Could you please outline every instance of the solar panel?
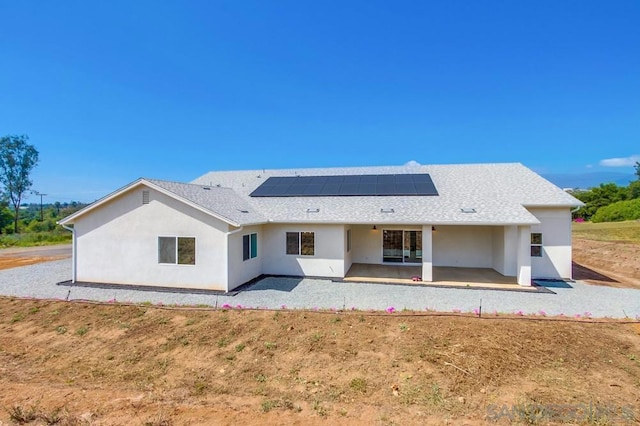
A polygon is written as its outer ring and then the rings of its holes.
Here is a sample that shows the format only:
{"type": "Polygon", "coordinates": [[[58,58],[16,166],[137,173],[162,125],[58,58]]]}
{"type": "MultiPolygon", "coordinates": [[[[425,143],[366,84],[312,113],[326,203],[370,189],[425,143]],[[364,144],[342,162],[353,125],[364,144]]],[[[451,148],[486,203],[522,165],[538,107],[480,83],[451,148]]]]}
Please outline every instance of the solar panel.
{"type": "Polygon", "coordinates": [[[343,175],[321,176],[275,177],[271,177],[250,194],[251,197],[303,197],[328,196],[437,196],[438,192],[429,174],[398,174],[394,175],[343,175]]]}

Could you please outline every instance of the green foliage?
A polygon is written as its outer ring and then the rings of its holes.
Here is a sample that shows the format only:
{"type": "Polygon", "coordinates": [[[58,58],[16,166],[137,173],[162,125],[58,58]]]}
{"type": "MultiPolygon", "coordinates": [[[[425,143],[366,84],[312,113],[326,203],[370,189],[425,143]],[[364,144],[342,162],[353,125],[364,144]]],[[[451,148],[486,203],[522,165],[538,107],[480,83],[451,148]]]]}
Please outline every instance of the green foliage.
{"type": "Polygon", "coordinates": [[[31,172],[38,162],[38,152],[33,145],[28,144],[28,136],[9,135],[0,138],[0,184],[3,188],[3,194],[7,197],[14,209],[14,232],[18,233],[18,226],[21,202],[25,194],[30,188],[32,184],[30,177],[31,172]]]}
{"type": "Polygon", "coordinates": [[[25,247],[38,246],[67,243],[71,242],[72,234],[64,229],[51,232],[28,233],[16,234],[0,235],[0,248],[13,247],[25,247]]]}
{"type": "Polygon", "coordinates": [[[640,162],[636,161],[634,168],[635,168],[635,175],[637,176],[637,180],[640,181],[640,162]]]}
{"type": "Polygon", "coordinates": [[[587,205],[574,213],[574,218],[582,218],[586,220],[590,220],[600,208],[617,202],[626,200],[630,198],[629,189],[626,187],[621,187],[613,183],[607,183],[586,191],[580,191],[572,194],[587,205]]]}
{"type": "Polygon", "coordinates": [[[614,222],[640,219],[640,198],[631,200],[621,201],[599,208],[591,219],[594,223],[603,222],[614,222]]]}
{"type": "Polygon", "coordinates": [[[640,198],[640,179],[630,183],[628,187],[629,199],[635,199],[640,198]]]}

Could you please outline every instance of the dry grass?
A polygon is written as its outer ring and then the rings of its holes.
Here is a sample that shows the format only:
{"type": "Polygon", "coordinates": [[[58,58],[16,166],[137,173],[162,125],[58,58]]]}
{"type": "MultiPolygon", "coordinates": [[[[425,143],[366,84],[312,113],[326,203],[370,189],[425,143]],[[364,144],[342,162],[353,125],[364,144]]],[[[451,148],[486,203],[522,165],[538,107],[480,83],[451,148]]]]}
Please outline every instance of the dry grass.
{"type": "Polygon", "coordinates": [[[624,242],[636,244],[640,244],[640,221],[628,221],[624,222],[613,222],[593,223],[589,222],[579,223],[573,223],[572,228],[572,235],[576,238],[599,241],[624,242]]]}
{"type": "MultiPolygon", "coordinates": [[[[515,319],[385,314],[247,311],[205,311],[171,310],[142,306],[100,305],[0,299],[0,385],[4,390],[0,399],[0,421],[10,421],[10,414],[42,416],[60,416],[68,424],[230,424],[295,423],[316,424],[393,424],[428,423],[449,419],[454,423],[485,424],[496,407],[509,407],[523,424],[540,416],[540,408],[563,404],[573,407],[589,403],[616,408],[620,417],[625,409],[640,406],[640,326],[616,323],[559,322],[515,319]]],[[[496,424],[507,424],[515,419],[505,417],[496,424]]]]}

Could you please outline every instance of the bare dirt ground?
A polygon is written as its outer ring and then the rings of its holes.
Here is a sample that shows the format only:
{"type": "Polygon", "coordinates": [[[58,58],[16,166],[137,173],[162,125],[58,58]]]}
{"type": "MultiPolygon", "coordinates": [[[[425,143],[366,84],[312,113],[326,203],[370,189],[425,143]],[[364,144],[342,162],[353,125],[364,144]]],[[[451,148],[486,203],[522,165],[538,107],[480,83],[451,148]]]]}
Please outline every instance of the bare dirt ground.
{"type": "Polygon", "coordinates": [[[591,284],[615,287],[640,288],[640,244],[617,241],[600,241],[573,237],[574,278],[591,284]]]}
{"type": "Polygon", "coordinates": [[[0,422],[73,425],[294,424],[302,425],[329,424],[521,424],[636,424],[640,419],[640,323],[560,321],[554,319],[396,314],[373,314],[365,312],[208,311],[139,306],[85,304],[0,298],[0,422]]]}
{"type": "Polygon", "coordinates": [[[62,259],[71,257],[71,245],[70,244],[59,245],[35,247],[17,248],[0,249],[0,270],[12,268],[50,261],[62,259]]]}

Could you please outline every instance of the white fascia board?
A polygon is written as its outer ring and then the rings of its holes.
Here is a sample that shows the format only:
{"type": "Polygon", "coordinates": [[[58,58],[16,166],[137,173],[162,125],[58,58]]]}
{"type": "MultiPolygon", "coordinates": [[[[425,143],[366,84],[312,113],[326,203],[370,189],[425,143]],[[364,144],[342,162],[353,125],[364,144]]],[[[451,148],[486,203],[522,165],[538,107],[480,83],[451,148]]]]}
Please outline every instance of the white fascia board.
{"type": "Polygon", "coordinates": [[[537,218],[527,221],[470,221],[466,222],[458,221],[440,221],[436,220],[417,222],[389,221],[331,221],[305,220],[275,221],[271,220],[267,223],[274,224],[298,224],[341,225],[385,225],[408,226],[434,225],[471,226],[525,226],[536,225],[541,223],[537,218]]]}
{"type": "Polygon", "coordinates": [[[523,207],[528,208],[567,208],[584,207],[586,204],[578,200],[577,201],[576,203],[558,204],[522,204],[523,207]]]}

